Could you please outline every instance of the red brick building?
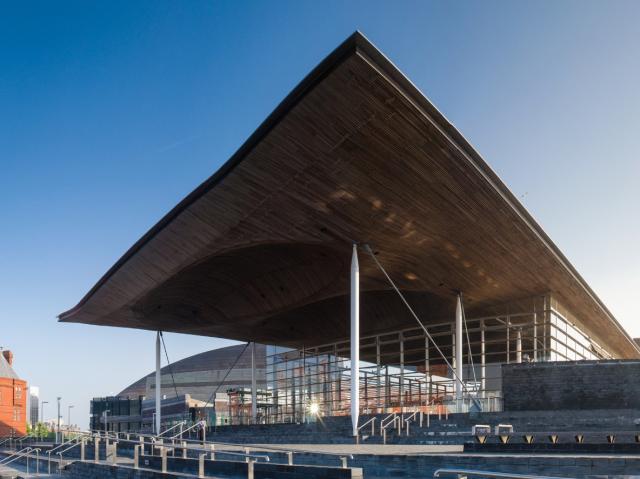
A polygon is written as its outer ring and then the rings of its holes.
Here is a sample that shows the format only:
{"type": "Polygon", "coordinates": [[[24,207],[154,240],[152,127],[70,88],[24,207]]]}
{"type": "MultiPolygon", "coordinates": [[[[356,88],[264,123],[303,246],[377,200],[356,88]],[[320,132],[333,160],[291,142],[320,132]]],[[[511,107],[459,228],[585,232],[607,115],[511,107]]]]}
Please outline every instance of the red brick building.
{"type": "Polygon", "coordinates": [[[19,378],[13,369],[13,354],[9,351],[2,351],[0,358],[0,437],[15,436],[22,436],[26,434],[27,414],[27,401],[28,391],[26,381],[19,378]]]}

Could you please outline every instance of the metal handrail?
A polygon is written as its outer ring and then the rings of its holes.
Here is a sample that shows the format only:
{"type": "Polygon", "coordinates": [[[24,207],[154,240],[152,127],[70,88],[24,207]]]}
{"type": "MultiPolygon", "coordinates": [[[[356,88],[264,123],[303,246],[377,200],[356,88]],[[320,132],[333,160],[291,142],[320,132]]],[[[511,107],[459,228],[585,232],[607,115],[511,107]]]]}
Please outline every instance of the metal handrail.
{"type": "MultiPolygon", "coordinates": [[[[175,439],[185,433],[198,427],[202,428],[206,428],[206,423],[203,421],[198,421],[198,422],[186,429],[182,431],[181,432],[181,433],[174,436],[171,436],[170,439],[175,439]]],[[[155,436],[158,437],[160,436],[155,436]]]]}
{"type": "MultiPolygon", "coordinates": [[[[270,462],[270,457],[265,454],[258,454],[247,452],[234,452],[230,451],[216,450],[215,453],[218,454],[222,454],[234,456],[239,456],[248,459],[262,459],[266,462],[270,462]]],[[[203,452],[210,453],[212,450],[200,447],[193,447],[185,446],[184,449],[203,452]]],[[[167,450],[170,448],[166,446],[158,446],[158,448],[167,450]]],[[[248,450],[250,448],[246,447],[244,448],[248,450]]]]}
{"type": "Polygon", "coordinates": [[[436,478],[441,477],[442,474],[455,475],[458,477],[467,476],[475,476],[487,478],[512,479],[564,479],[556,476],[536,475],[485,471],[466,469],[457,469],[443,468],[435,471],[433,477],[436,478]]]}
{"type": "Polygon", "coordinates": [[[392,419],[391,423],[392,422],[394,422],[396,417],[397,413],[393,412],[394,413],[391,413],[381,420],[380,425],[380,434],[382,434],[384,429],[386,428],[385,422],[390,419],[392,419]]]}
{"type": "Polygon", "coordinates": [[[36,456],[36,475],[39,476],[39,458],[41,450],[40,448],[34,448],[29,446],[1,460],[0,468],[6,466],[11,463],[23,457],[27,457],[26,466],[26,473],[29,474],[29,458],[31,457],[31,453],[35,452],[36,456]],[[3,462],[10,458],[14,458],[12,459],[6,462],[3,462]]]}
{"type": "Polygon", "coordinates": [[[29,446],[28,446],[18,451],[17,451],[10,455],[0,460],[0,465],[6,465],[10,463],[32,450],[33,448],[29,446]],[[15,458],[13,457],[16,456],[15,458]]]}
{"type": "Polygon", "coordinates": [[[78,443],[74,444],[67,448],[61,451],[58,451],[56,454],[60,455],[82,444],[80,443],[82,442],[76,442],[78,443]]]}
{"type": "Polygon", "coordinates": [[[48,473],[51,474],[51,454],[55,451],[56,451],[74,441],[76,441],[76,445],[75,443],[74,446],[80,444],[83,438],[83,436],[78,436],[74,438],[62,443],[55,447],[46,451],[47,453],[48,458],[47,459],[47,463],[48,473]]]}
{"type": "Polygon", "coordinates": [[[406,435],[408,438],[409,434],[409,424],[410,422],[415,420],[415,416],[420,412],[418,411],[414,411],[411,415],[404,419],[405,424],[406,428],[406,435]]]}
{"type": "MultiPolygon", "coordinates": [[[[286,454],[289,458],[289,464],[293,464],[293,454],[307,454],[309,451],[298,449],[292,449],[260,445],[252,448],[263,451],[270,452],[281,452],[286,454]]],[[[203,446],[220,445],[244,448],[246,452],[250,447],[245,444],[218,442],[214,442],[191,440],[183,440],[183,442],[190,443],[196,443],[203,446]]],[[[341,462],[344,468],[347,459],[353,460],[353,454],[323,452],[316,452],[317,455],[336,457],[340,458],[341,462]]],[[[215,451],[202,447],[187,447],[187,449],[209,453],[213,452],[216,454],[231,454],[229,455],[239,454],[234,452],[216,449],[215,451]]]]}
{"type": "Polygon", "coordinates": [[[81,438],[79,437],[75,437],[52,448],[47,451],[47,452],[49,455],[53,452],[75,441],[77,441],[81,438]]]}
{"type": "Polygon", "coordinates": [[[82,434],[89,437],[93,437],[97,436],[98,438],[113,439],[118,440],[119,438],[118,434],[117,433],[112,431],[94,430],[90,430],[89,432],[79,432],[82,434]]]}
{"type": "MultiPolygon", "coordinates": [[[[7,466],[13,462],[23,457],[24,455],[22,454],[15,457],[11,460],[7,462],[0,465],[0,469],[1,469],[7,466]]],[[[29,472],[28,469],[28,454],[27,457],[27,473],[29,472]]]]}
{"type": "MultiPolygon", "coordinates": [[[[162,432],[155,437],[161,437],[168,432],[178,427],[179,427],[183,426],[187,424],[187,421],[183,421],[185,420],[178,422],[178,423],[162,432]]],[[[181,434],[182,434],[186,431],[181,430],[181,434]]]]}
{"type": "Polygon", "coordinates": [[[376,416],[374,416],[357,428],[357,429],[358,434],[362,429],[370,423],[371,423],[371,436],[375,436],[375,426],[376,416]]]}
{"type": "MultiPolygon", "coordinates": [[[[214,451],[218,454],[222,454],[234,456],[239,456],[247,458],[263,459],[267,462],[270,462],[270,457],[265,454],[243,453],[239,452],[223,451],[214,451]]],[[[193,448],[187,447],[187,449],[196,451],[211,452],[203,448],[193,448]]]]}
{"type": "Polygon", "coordinates": [[[397,416],[394,412],[393,415],[392,420],[388,422],[383,427],[381,423],[381,433],[383,437],[383,444],[386,445],[387,429],[391,426],[395,426],[397,429],[400,422],[400,417],[397,416]]]}
{"type": "Polygon", "coordinates": [[[22,441],[30,437],[33,437],[29,434],[26,435],[21,437],[11,437],[7,438],[1,442],[0,441],[0,446],[6,443],[7,442],[15,441],[17,443],[18,441],[22,441]]]}
{"type": "Polygon", "coordinates": [[[62,454],[63,454],[72,449],[82,444],[82,442],[80,441],[63,450],[56,453],[59,457],[58,471],[59,470],[60,471],[63,465],[63,461],[62,454]]]}
{"type": "MultiPolygon", "coordinates": [[[[253,448],[267,451],[280,452],[290,452],[302,454],[310,452],[304,450],[298,449],[294,449],[280,448],[276,446],[274,447],[260,445],[253,448]]],[[[353,460],[353,455],[341,453],[319,452],[318,453],[314,452],[314,454],[330,456],[337,456],[341,457],[346,456],[353,460]]],[[[232,443],[220,442],[206,442],[206,444],[212,445],[219,444],[229,446],[242,447],[246,448],[248,446],[245,444],[232,443]]],[[[198,441],[192,440],[189,442],[200,442],[198,441]]]]}
{"type": "MultiPolygon", "coordinates": [[[[240,452],[218,449],[212,450],[204,446],[218,445],[235,447],[249,449],[250,447],[245,444],[206,441],[202,441],[191,439],[183,439],[182,442],[187,444],[186,446],[166,445],[157,445],[156,448],[165,448],[169,450],[173,448],[185,448],[189,450],[209,453],[233,455],[237,456],[263,458],[267,461],[270,461],[267,455],[240,453],[240,452]],[[193,447],[194,442],[200,447],[193,447]]],[[[287,454],[305,454],[309,452],[305,450],[282,448],[276,446],[272,447],[260,445],[251,448],[269,452],[281,452],[287,454]]],[[[353,460],[353,454],[323,452],[317,452],[316,454],[324,456],[334,456],[343,459],[349,459],[353,460]]],[[[119,442],[127,444],[140,445],[140,441],[131,439],[120,439],[119,442]]],[[[154,440],[156,438],[152,436],[141,436],[154,440]]]]}

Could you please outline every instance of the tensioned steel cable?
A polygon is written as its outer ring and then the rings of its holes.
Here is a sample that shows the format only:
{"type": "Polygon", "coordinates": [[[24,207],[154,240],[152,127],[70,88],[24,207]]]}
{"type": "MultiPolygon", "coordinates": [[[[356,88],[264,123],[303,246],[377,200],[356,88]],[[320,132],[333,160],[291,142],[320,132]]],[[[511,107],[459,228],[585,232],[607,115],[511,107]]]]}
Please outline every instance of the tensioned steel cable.
{"type": "Polygon", "coordinates": [[[398,288],[376,257],[369,244],[364,244],[363,246],[370,255],[389,283],[399,296],[411,314],[422,329],[427,337],[433,344],[437,351],[451,371],[456,380],[459,382],[463,389],[474,402],[479,406],[476,399],[471,396],[468,389],[465,385],[435,341],[424,325],[420,320],[402,293],[398,288]]]}
{"type": "Polygon", "coordinates": [[[159,332],[165,355],[166,359],[169,370],[171,376],[176,398],[179,396],[178,393],[177,388],[174,377],[172,368],[171,363],[168,356],[166,345],[164,339],[163,334],[161,331],[159,332]]]}
{"type": "Polygon", "coordinates": [[[477,380],[474,363],[473,361],[473,357],[469,335],[466,318],[466,313],[464,308],[463,301],[462,293],[459,292],[461,308],[462,317],[465,329],[467,339],[469,354],[469,358],[473,374],[474,382],[477,387],[477,380]]]}
{"type": "MultiPolygon", "coordinates": [[[[211,402],[211,401],[215,396],[221,386],[227,378],[230,373],[236,365],[248,347],[252,343],[249,341],[237,357],[231,366],[227,371],[224,377],[218,384],[216,388],[209,398],[205,404],[203,409],[207,407],[211,402]]],[[[214,404],[214,410],[215,408],[215,402],[214,404]]]]}

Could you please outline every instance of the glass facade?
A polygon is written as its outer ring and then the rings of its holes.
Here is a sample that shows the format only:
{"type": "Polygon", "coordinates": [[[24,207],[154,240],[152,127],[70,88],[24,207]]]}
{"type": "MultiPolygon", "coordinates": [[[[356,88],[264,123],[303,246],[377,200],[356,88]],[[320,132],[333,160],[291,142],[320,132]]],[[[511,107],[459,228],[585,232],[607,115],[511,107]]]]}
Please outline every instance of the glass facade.
{"type": "MultiPolygon", "coordinates": [[[[427,325],[431,339],[418,327],[360,338],[360,402],[362,414],[401,412],[420,410],[434,413],[446,411],[467,411],[474,405],[488,411],[501,409],[501,364],[514,362],[606,359],[612,356],[586,334],[551,296],[547,295],[492,308],[488,314],[466,319],[463,337],[463,377],[465,388],[465,400],[455,400],[452,367],[456,368],[454,320],[427,325]]],[[[350,342],[346,341],[297,350],[272,346],[267,347],[266,401],[259,405],[258,419],[266,423],[311,421],[320,416],[350,415],[350,342]]]]}

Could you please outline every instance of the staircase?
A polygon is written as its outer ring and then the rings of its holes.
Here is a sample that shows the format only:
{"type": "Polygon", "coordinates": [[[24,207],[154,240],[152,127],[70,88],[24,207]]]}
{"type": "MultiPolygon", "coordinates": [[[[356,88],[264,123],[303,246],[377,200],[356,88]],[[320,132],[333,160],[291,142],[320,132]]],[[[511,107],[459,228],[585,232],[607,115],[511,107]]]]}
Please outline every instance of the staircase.
{"type": "MultiPolygon", "coordinates": [[[[463,444],[474,440],[471,431],[473,424],[487,424],[493,426],[499,424],[512,424],[515,432],[580,431],[584,432],[640,430],[640,410],[624,410],[529,411],[464,414],[451,414],[446,418],[431,414],[428,427],[425,415],[421,428],[418,417],[410,423],[408,436],[403,423],[403,430],[398,434],[395,428],[388,428],[387,444],[413,444],[438,445],[463,444]]],[[[302,424],[247,425],[239,426],[221,426],[215,431],[208,431],[207,440],[232,443],[275,444],[350,444],[354,443],[350,416],[324,418],[316,423],[302,424]]],[[[361,438],[361,443],[372,444],[382,444],[382,438],[379,432],[380,420],[387,415],[377,415],[375,435],[371,436],[368,427],[361,438]]],[[[360,424],[365,422],[373,416],[360,416],[360,424]]]]}

